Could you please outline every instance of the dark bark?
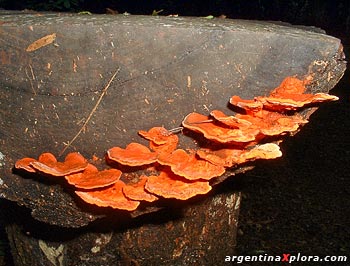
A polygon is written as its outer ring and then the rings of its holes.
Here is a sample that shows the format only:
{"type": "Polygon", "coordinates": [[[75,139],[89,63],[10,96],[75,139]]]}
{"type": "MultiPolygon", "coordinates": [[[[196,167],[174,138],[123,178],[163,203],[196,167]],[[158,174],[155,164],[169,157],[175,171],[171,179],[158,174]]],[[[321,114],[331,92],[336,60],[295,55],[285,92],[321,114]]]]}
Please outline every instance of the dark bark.
{"type": "Polygon", "coordinates": [[[80,229],[70,229],[52,226],[33,220],[28,213],[17,208],[12,211],[8,208],[7,214],[11,214],[11,222],[6,227],[9,238],[14,259],[15,265],[56,265],[93,266],[102,264],[107,266],[146,265],[209,265],[213,262],[223,262],[225,254],[233,254],[236,243],[236,232],[240,200],[240,194],[226,190],[226,192],[219,193],[198,201],[166,209],[162,211],[130,220],[121,222],[118,214],[112,214],[107,217],[80,229]]]}

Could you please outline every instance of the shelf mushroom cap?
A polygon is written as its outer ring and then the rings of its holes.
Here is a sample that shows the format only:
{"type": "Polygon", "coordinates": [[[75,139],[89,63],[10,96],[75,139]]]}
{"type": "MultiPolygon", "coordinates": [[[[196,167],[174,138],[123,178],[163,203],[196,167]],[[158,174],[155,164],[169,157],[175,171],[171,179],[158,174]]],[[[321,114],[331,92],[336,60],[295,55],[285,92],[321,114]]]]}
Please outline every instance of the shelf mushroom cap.
{"type": "Polygon", "coordinates": [[[226,167],[232,167],[246,162],[255,160],[260,159],[274,159],[283,155],[278,145],[274,143],[265,143],[267,144],[257,145],[244,149],[240,149],[232,147],[233,148],[225,148],[216,150],[212,150],[207,148],[205,149],[201,149],[197,150],[197,155],[201,158],[206,160],[216,165],[220,165],[226,167]]]}
{"type": "Polygon", "coordinates": [[[264,108],[275,111],[280,112],[299,109],[305,106],[310,104],[328,101],[335,101],[340,99],[336,96],[325,93],[307,94],[305,85],[309,82],[308,80],[304,81],[294,77],[288,77],[283,80],[281,84],[271,92],[269,97],[258,97],[258,99],[264,106],[264,108]]]}
{"type": "Polygon", "coordinates": [[[260,102],[255,99],[251,100],[247,100],[243,99],[236,95],[235,95],[230,98],[230,103],[235,106],[239,107],[248,111],[248,110],[253,112],[261,110],[263,106],[261,102],[260,102]]]}
{"type": "Polygon", "coordinates": [[[259,132],[265,136],[277,136],[287,132],[293,132],[297,131],[302,124],[306,124],[308,121],[298,114],[290,115],[285,115],[281,113],[273,112],[265,110],[262,110],[259,117],[248,115],[238,114],[235,116],[239,119],[244,120],[251,122],[251,128],[259,129],[259,132]]]}
{"type": "Polygon", "coordinates": [[[88,164],[87,168],[81,172],[76,173],[64,176],[68,183],[78,188],[87,189],[92,189],[104,187],[111,185],[118,181],[120,179],[122,172],[117,169],[110,169],[99,171],[93,164],[88,164]]]}
{"type": "Polygon", "coordinates": [[[275,143],[264,143],[266,144],[256,145],[255,147],[244,153],[240,156],[241,163],[248,161],[250,161],[260,159],[274,159],[282,156],[282,153],[279,146],[275,143]]]}
{"type": "Polygon", "coordinates": [[[156,162],[158,155],[156,152],[151,152],[147,147],[143,145],[138,143],[132,142],[124,149],[123,149],[119,147],[114,147],[108,150],[107,153],[108,158],[113,161],[117,162],[124,165],[131,166],[140,166],[150,164],[156,162]]]}
{"type": "Polygon", "coordinates": [[[272,91],[268,97],[260,96],[256,97],[252,100],[246,100],[242,99],[238,96],[231,96],[230,103],[235,106],[245,109],[249,114],[255,113],[257,117],[261,109],[265,109],[277,112],[284,112],[299,109],[307,105],[327,101],[335,101],[340,99],[336,96],[325,93],[307,94],[305,93],[306,89],[305,85],[310,81],[306,81],[293,77],[288,77],[283,80],[281,84],[272,91]]]}
{"type": "Polygon", "coordinates": [[[200,179],[209,180],[215,177],[221,176],[225,172],[225,168],[223,166],[215,165],[205,160],[196,157],[195,153],[188,154],[185,150],[180,149],[176,149],[173,153],[169,154],[160,155],[158,159],[158,163],[162,165],[170,166],[172,172],[189,180],[196,180],[200,179]]]}
{"type": "Polygon", "coordinates": [[[138,201],[131,200],[126,197],[123,192],[123,188],[126,184],[120,180],[119,180],[112,185],[112,186],[105,188],[97,190],[87,191],[75,191],[76,194],[83,200],[88,203],[96,205],[102,207],[111,207],[117,209],[131,211],[135,210],[139,206],[140,202],[138,201]]]}
{"type": "Polygon", "coordinates": [[[170,153],[176,149],[179,140],[177,135],[174,134],[163,127],[153,127],[148,131],[144,131],[140,130],[138,133],[143,137],[148,140],[150,140],[150,148],[154,151],[161,153],[160,152],[170,153]]]}
{"type": "Polygon", "coordinates": [[[226,148],[215,150],[213,150],[209,148],[203,148],[198,150],[197,150],[196,154],[201,158],[215,165],[226,167],[231,167],[239,163],[239,158],[244,151],[245,153],[245,149],[233,148],[226,148]]]}
{"type": "Polygon", "coordinates": [[[34,161],[29,164],[36,170],[53,176],[63,176],[82,171],[89,165],[87,161],[80,153],[74,152],[68,154],[65,158],[64,162],[58,162],[56,158],[53,154],[49,153],[44,153],[40,155],[38,161],[34,161]]]}
{"type": "Polygon", "coordinates": [[[163,127],[153,127],[148,131],[144,131],[142,130],[138,131],[139,135],[140,135],[146,139],[147,139],[153,142],[158,145],[160,145],[165,144],[169,142],[169,139],[173,139],[175,141],[177,138],[178,140],[177,136],[163,127]]]}
{"type": "Polygon", "coordinates": [[[306,89],[305,85],[310,81],[301,80],[295,77],[285,77],[278,87],[271,91],[270,96],[273,97],[289,94],[293,94],[300,95],[305,93],[306,89]]]}
{"type": "Polygon", "coordinates": [[[33,158],[23,158],[16,161],[15,166],[16,169],[20,169],[24,170],[28,172],[35,173],[36,171],[31,165],[32,162],[37,161],[33,158]]]}
{"type": "Polygon", "coordinates": [[[276,136],[282,134],[286,132],[294,132],[298,129],[300,125],[308,122],[307,120],[303,119],[301,115],[297,114],[291,115],[288,116],[280,113],[263,110],[260,111],[259,116],[255,116],[252,114],[237,114],[234,116],[229,116],[225,115],[222,111],[214,110],[211,114],[214,119],[229,126],[234,124],[244,131],[252,131],[257,130],[265,136],[276,136]]]}
{"type": "Polygon", "coordinates": [[[293,94],[277,95],[280,97],[259,97],[259,99],[263,104],[266,109],[278,112],[290,111],[291,110],[296,110],[308,105],[321,102],[330,101],[335,101],[339,99],[337,96],[331,95],[324,93],[318,93],[314,94],[293,94]]]}
{"type": "Polygon", "coordinates": [[[248,127],[252,125],[252,123],[244,119],[241,119],[236,116],[228,116],[221,111],[219,110],[214,110],[210,112],[210,116],[212,117],[217,121],[224,124],[225,125],[234,128],[239,128],[248,127]]]}
{"type": "Polygon", "coordinates": [[[185,179],[170,172],[166,172],[162,171],[158,176],[149,176],[145,186],[146,190],[154,194],[161,196],[165,198],[174,198],[182,200],[186,200],[192,197],[200,194],[204,194],[208,193],[211,189],[208,181],[190,181],[185,179]]]}
{"type": "Polygon", "coordinates": [[[216,141],[220,143],[241,142],[241,143],[254,141],[259,131],[258,129],[242,128],[233,128],[223,125],[221,125],[210,119],[210,117],[193,112],[186,116],[182,123],[185,128],[198,132],[202,133],[206,139],[212,140],[216,141]]]}
{"type": "Polygon", "coordinates": [[[133,184],[128,184],[123,187],[123,192],[127,198],[131,199],[132,200],[142,201],[153,202],[159,199],[158,198],[158,197],[145,190],[145,185],[148,179],[148,177],[144,175],[141,175],[138,182],[133,184]]]}

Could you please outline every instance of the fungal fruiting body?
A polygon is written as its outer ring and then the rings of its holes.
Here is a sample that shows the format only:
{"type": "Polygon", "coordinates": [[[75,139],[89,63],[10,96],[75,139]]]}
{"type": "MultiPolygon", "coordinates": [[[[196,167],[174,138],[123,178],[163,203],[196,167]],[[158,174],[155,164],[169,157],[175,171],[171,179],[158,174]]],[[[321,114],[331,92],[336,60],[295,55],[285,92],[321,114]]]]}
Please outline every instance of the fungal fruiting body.
{"type": "Polygon", "coordinates": [[[306,82],[293,77],[287,77],[278,87],[272,90],[269,96],[260,96],[253,99],[242,99],[238,96],[231,96],[230,103],[243,111],[229,115],[220,110],[212,110],[208,116],[194,112],[187,115],[181,125],[188,130],[200,133],[200,137],[205,139],[205,146],[190,150],[178,149],[179,137],[163,127],[154,127],[147,131],[139,130],[139,135],[149,141],[149,147],[133,141],[124,148],[118,147],[113,147],[107,151],[106,160],[111,168],[100,170],[77,152],[69,153],[63,162],[58,162],[55,156],[50,153],[43,153],[37,160],[32,158],[25,158],[18,160],[15,164],[15,168],[28,172],[64,178],[75,190],[75,194],[88,203],[103,207],[110,207],[121,210],[130,211],[137,209],[142,202],[154,202],[162,198],[173,198],[181,200],[186,200],[196,195],[208,193],[211,189],[211,182],[224,174],[227,170],[258,159],[273,159],[282,156],[278,144],[284,135],[297,132],[300,126],[309,122],[295,111],[311,104],[327,101],[335,101],[337,97],[324,93],[306,94],[306,82]],[[122,173],[123,166],[128,168],[128,173],[122,173]],[[126,178],[132,173],[133,179],[126,178]]]}

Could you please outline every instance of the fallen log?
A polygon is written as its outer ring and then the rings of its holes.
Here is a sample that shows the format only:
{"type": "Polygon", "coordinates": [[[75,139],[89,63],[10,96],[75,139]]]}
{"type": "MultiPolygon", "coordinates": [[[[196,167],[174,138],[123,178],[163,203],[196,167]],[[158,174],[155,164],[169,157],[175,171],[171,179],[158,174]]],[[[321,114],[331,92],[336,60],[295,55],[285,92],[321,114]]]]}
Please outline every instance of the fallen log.
{"type": "MultiPolygon", "coordinates": [[[[151,205],[132,213],[86,205],[73,194],[71,188],[43,178],[39,179],[12,170],[16,160],[25,157],[37,157],[46,150],[63,156],[70,151],[78,151],[89,159],[94,156],[100,167],[105,166],[103,158],[107,150],[114,145],[125,146],[134,140],[141,141],[136,132],[156,126],[163,126],[168,129],[179,127],[185,116],[194,111],[208,114],[212,109],[227,110],[228,101],[233,94],[246,99],[268,95],[286,76],[295,76],[302,79],[310,78],[308,93],[327,92],[339,81],[345,70],[344,54],[339,40],[312,28],[300,28],[266,22],[231,20],[210,20],[198,18],[175,18],[167,17],[58,14],[18,14],[3,12],[0,17],[0,56],[1,124],[0,128],[1,152],[0,196],[5,199],[2,211],[8,218],[7,230],[16,265],[111,265],[200,264],[219,264],[234,251],[240,196],[238,191],[225,188],[228,181],[221,180],[211,193],[186,201],[165,200],[155,206],[151,205]],[[9,203],[14,202],[25,209],[9,203]]],[[[192,148],[197,146],[191,137],[183,136],[181,140],[182,148],[192,148]]],[[[235,168],[225,176],[245,171],[254,165],[235,168]]],[[[302,116],[307,119],[316,108],[303,109],[302,116]]]]}

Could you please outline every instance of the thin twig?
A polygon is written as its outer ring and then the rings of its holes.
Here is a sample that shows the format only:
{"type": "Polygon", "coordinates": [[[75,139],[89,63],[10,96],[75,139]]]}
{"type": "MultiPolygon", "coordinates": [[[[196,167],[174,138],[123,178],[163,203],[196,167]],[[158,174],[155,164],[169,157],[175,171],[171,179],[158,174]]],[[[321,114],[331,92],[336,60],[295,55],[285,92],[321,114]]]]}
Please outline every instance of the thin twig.
{"type": "Polygon", "coordinates": [[[209,119],[207,120],[198,121],[189,123],[187,124],[195,124],[210,123],[215,121],[213,119],[209,119]]]}
{"type": "Polygon", "coordinates": [[[178,127],[170,129],[167,131],[171,134],[175,134],[181,132],[183,132],[181,131],[185,128],[183,127],[178,127]]]}
{"type": "MultiPolygon", "coordinates": [[[[34,94],[35,95],[36,95],[36,91],[33,85],[33,83],[31,79],[28,74],[27,69],[28,68],[23,69],[25,70],[25,73],[30,82],[32,90],[34,94]]],[[[32,75],[34,81],[35,79],[35,78],[33,70],[30,64],[29,65],[32,75]]]]}
{"type": "Polygon", "coordinates": [[[59,156],[61,156],[71,145],[78,137],[85,128],[88,123],[92,117],[94,113],[98,107],[102,99],[106,93],[112,82],[116,76],[119,72],[120,71],[120,67],[119,67],[112,76],[107,84],[102,91],[101,95],[100,96],[95,105],[91,111],[89,115],[80,129],[77,133],[68,143],[60,153],[59,156]]]}

